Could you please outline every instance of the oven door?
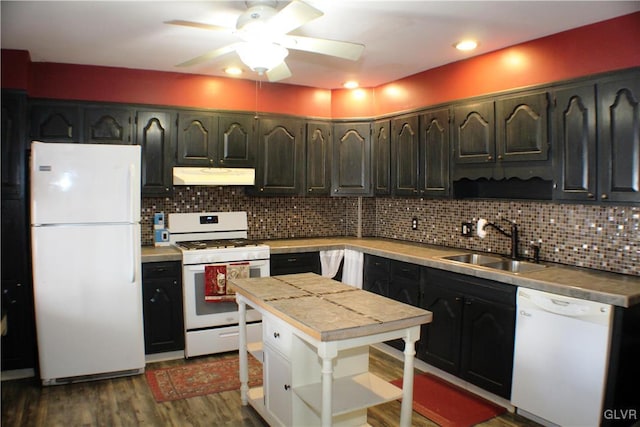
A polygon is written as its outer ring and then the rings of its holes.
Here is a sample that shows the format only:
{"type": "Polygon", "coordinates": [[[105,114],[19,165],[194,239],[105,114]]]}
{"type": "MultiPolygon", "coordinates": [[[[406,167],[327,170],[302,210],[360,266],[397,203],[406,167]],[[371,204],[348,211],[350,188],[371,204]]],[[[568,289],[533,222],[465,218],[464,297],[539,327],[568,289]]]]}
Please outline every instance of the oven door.
{"type": "MultiPolygon", "coordinates": [[[[183,286],[185,321],[185,326],[186,330],[215,327],[227,325],[234,325],[238,323],[238,305],[234,302],[209,302],[205,301],[205,265],[183,265],[183,286]]],[[[265,277],[269,275],[269,260],[256,260],[249,261],[250,271],[250,277],[265,277]]],[[[254,310],[248,310],[247,315],[247,321],[253,321],[260,320],[260,315],[254,310]]]]}

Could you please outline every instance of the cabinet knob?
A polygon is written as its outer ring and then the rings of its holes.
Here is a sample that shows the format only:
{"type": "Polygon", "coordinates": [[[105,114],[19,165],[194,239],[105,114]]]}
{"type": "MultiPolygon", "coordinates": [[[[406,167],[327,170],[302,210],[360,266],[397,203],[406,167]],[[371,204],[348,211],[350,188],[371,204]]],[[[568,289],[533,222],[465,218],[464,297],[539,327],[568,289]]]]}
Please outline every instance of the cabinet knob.
{"type": "Polygon", "coordinates": [[[308,192],[312,192],[313,190],[314,189],[310,188],[309,187],[308,192]]]}
{"type": "MultiPolygon", "coordinates": [[[[220,159],[220,161],[219,161],[221,164],[224,163],[224,159],[220,159]]],[[[213,159],[212,162],[213,164],[213,159]]]]}
{"type": "Polygon", "coordinates": [[[498,155],[498,160],[502,160],[503,158],[503,156],[502,155],[498,155]]]}
{"type": "Polygon", "coordinates": [[[589,199],[593,199],[594,198],[594,194],[592,193],[588,193],[587,196],[589,199]]]}
{"type": "Polygon", "coordinates": [[[176,280],[174,280],[173,283],[174,285],[178,285],[178,281],[176,280]]]}
{"type": "Polygon", "coordinates": [[[334,189],[334,192],[337,193],[338,191],[338,189],[334,189]]]}
{"type": "Polygon", "coordinates": [[[488,162],[489,161],[492,161],[493,159],[493,155],[492,157],[491,155],[487,157],[488,162]]]}
{"type": "Polygon", "coordinates": [[[276,339],[280,337],[280,334],[278,332],[274,332],[273,335],[275,339],[276,337],[276,339]]]}
{"type": "Polygon", "coordinates": [[[262,186],[260,189],[260,192],[263,192],[264,190],[264,189],[262,186]]]}
{"type": "Polygon", "coordinates": [[[284,385],[284,389],[288,391],[291,387],[290,385],[286,384],[284,385]]]}
{"type": "Polygon", "coordinates": [[[601,199],[605,200],[608,199],[608,195],[603,193],[601,196],[601,199]]]}

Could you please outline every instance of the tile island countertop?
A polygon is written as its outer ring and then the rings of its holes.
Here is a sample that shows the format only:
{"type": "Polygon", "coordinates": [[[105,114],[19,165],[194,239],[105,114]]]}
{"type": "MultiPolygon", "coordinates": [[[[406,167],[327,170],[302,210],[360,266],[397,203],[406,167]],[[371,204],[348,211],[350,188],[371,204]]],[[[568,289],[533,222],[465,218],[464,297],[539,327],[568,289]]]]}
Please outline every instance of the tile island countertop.
{"type": "Polygon", "coordinates": [[[300,273],[273,277],[242,279],[233,279],[229,285],[252,303],[319,341],[329,341],[354,338],[415,326],[431,322],[432,312],[399,302],[311,273],[300,273]]]}

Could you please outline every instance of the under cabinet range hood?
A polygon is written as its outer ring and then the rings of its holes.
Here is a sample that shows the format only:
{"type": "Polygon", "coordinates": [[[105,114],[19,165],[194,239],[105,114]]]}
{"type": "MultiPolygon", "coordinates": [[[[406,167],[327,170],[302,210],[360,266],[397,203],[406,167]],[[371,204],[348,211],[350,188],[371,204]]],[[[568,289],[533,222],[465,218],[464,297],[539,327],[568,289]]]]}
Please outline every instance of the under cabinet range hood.
{"type": "Polygon", "coordinates": [[[251,168],[216,168],[194,167],[173,167],[173,184],[178,185],[222,186],[231,186],[235,185],[239,186],[254,185],[255,179],[255,169],[251,168]]]}

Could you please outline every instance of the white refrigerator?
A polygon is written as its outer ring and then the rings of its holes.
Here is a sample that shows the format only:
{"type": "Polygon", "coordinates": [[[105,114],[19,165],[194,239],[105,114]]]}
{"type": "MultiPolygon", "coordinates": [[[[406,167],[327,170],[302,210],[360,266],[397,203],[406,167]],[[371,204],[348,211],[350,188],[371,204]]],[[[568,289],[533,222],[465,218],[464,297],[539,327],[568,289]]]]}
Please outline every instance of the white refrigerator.
{"type": "Polygon", "coordinates": [[[141,155],[139,146],[47,143],[32,142],[30,168],[32,265],[40,377],[44,385],[81,381],[142,373],[145,365],[142,309],[140,229],[140,173],[141,155]]]}

